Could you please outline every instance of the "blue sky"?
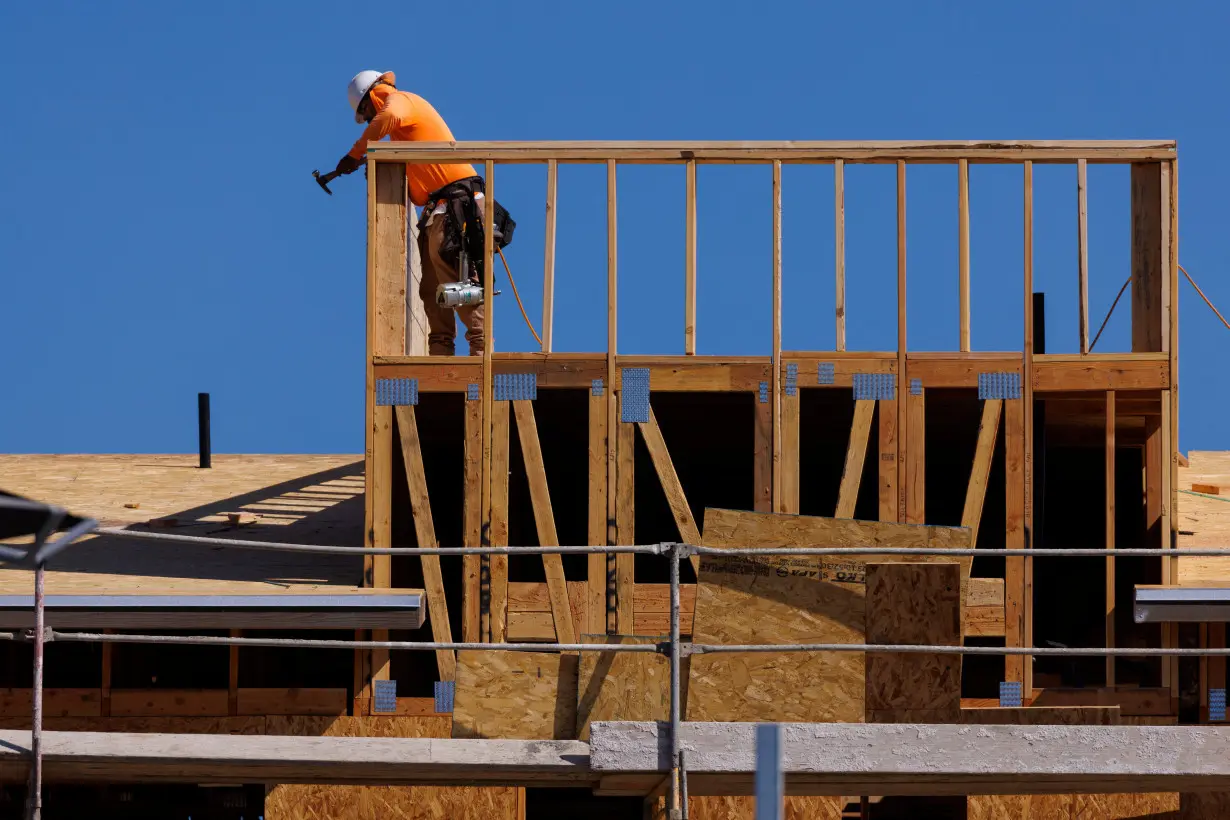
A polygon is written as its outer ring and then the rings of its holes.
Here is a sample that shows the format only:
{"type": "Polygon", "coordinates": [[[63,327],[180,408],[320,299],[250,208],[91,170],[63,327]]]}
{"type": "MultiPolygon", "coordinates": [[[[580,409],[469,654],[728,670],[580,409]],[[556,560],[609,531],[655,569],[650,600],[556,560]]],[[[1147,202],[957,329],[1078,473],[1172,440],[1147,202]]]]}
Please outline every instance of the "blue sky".
{"type": "MultiPolygon", "coordinates": [[[[401,85],[432,100],[460,139],[952,139],[1177,138],[1180,145],[1180,259],[1218,306],[1230,309],[1230,235],[1224,229],[1230,180],[1225,37],[1230,11],[1213,3],[1094,2],[1009,4],[963,2],[844,4],[644,3],[395,4],[366,19],[354,3],[36,3],[0,5],[0,89],[9,103],[0,131],[5,166],[0,191],[0,452],[182,452],[195,450],[197,391],[213,393],[214,447],[221,452],[358,452],[362,446],[365,191],[361,175],[337,181],[332,199],[319,193],[308,172],[332,167],[359,134],[345,101],[344,85],[358,69],[395,70],[401,85]]],[[[766,167],[702,167],[699,184],[699,352],[762,355],[770,349],[770,170],[766,167]]],[[[678,166],[620,170],[621,353],[682,353],[683,171],[678,166]]],[[[1021,168],[982,166],[971,170],[974,349],[1018,349],[1021,337],[1021,168]]],[[[833,347],[832,168],[786,167],[784,177],[785,348],[833,347]]],[[[952,167],[911,167],[908,177],[910,349],[957,348],[956,170],[952,167]]],[[[894,170],[887,166],[856,166],[846,172],[849,348],[895,347],[894,170]]],[[[558,350],[598,350],[605,344],[605,170],[569,165],[561,170],[556,331],[558,350]]],[[[1230,336],[1184,282],[1181,288],[1181,449],[1230,449],[1225,368],[1230,336]]],[[[1050,351],[1076,350],[1075,169],[1036,168],[1035,285],[1047,292],[1050,351]]],[[[1091,166],[1089,177],[1091,320],[1095,329],[1129,271],[1128,169],[1091,166]]],[[[509,261],[535,321],[541,300],[544,169],[522,165],[496,171],[497,193],[520,223],[509,261]]],[[[509,295],[500,297],[499,350],[533,348],[509,295]]],[[[1127,302],[1123,302],[1097,349],[1129,349],[1127,302]]]]}

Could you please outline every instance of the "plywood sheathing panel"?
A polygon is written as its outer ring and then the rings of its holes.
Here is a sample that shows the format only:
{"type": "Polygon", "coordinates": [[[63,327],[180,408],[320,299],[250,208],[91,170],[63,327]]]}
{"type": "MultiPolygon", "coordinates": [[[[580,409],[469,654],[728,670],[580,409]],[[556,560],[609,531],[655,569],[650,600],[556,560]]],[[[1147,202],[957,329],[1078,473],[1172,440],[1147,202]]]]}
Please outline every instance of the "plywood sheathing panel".
{"type": "MultiPolygon", "coordinates": [[[[264,816],[269,820],[317,820],[321,818],[354,818],[358,820],[385,820],[389,818],[421,820],[451,820],[458,817],[474,817],[521,820],[518,808],[520,789],[515,787],[486,787],[482,788],[432,787],[277,785],[266,795],[264,816]]],[[[448,716],[416,717],[373,717],[359,718],[269,718],[268,734],[307,736],[449,738],[451,721],[448,716]]]]}
{"type": "MultiPolygon", "coordinates": [[[[861,643],[864,638],[864,562],[847,558],[757,556],[749,559],[723,556],[703,558],[697,594],[694,642],[718,644],[861,643]]],[[[864,721],[864,655],[851,652],[811,652],[782,654],[716,654],[693,657],[689,675],[688,720],[858,722],[864,721]]],[[[882,546],[968,546],[969,530],[710,509],[706,511],[703,544],[715,547],[882,546]]],[[[968,575],[968,559],[961,566],[962,575],[968,575]]]]}
{"type": "MultiPolygon", "coordinates": [[[[589,723],[594,720],[669,720],[670,660],[662,654],[619,652],[583,652],[580,659],[576,739],[589,740],[589,723]]],[[[637,644],[654,644],[664,639],[656,637],[609,636],[605,635],[583,635],[584,643],[637,644]]]]}
{"type": "MultiPolygon", "coordinates": [[[[970,796],[967,802],[967,820],[1181,820],[1188,820],[1189,815],[1179,813],[1179,795],[1175,793],[1145,793],[1133,794],[1029,795],[970,796]]],[[[1221,818],[1225,815],[1209,815],[1221,818]]]]}
{"type": "MultiPolygon", "coordinates": [[[[690,796],[688,803],[689,816],[691,820],[755,820],[755,799],[748,796],[690,796]]],[[[844,799],[836,797],[812,796],[785,796],[783,806],[783,820],[841,820],[844,799]]]]}
{"type": "Polygon", "coordinates": [[[454,705],[452,734],[454,738],[548,739],[570,739],[575,735],[577,698],[577,657],[572,655],[484,650],[458,652],[458,674],[454,705]]]}
{"type": "MultiPolygon", "coordinates": [[[[1230,495],[1214,499],[1181,491],[1192,489],[1194,484],[1212,484],[1224,488],[1230,485],[1230,452],[1193,451],[1188,454],[1188,465],[1178,467],[1178,483],[1179,489],[1177,511],[1179,518],[1178,550],[1210,547],[1224,547],[1230,540],[1230,495]]],[[[1173,582],[1188,585],[1230,582],[1230,557],[1179,557],[1178,562],[1178,577],[1173,582]]]]}
{"type": "MultiPolygon", "coordinates": [[[[151,519],[177,519],[173,533],[264,541],[362,546],[363,463],[361,456],[258,456],[215,454],[211,470],[197,469],[197,455],[0,455],[0,486],[6,491],[64,506],[75,514],[97,518],[111,526],[138,526],[151,519]],[[227,513],[256,515],[255,523],[230,526],[227,513]]],[[[81,545],[58,557],[46,580],[47,594],[85,594],[104,589],[116,594],[165,593],[300,593],[322,585],[358,586],[362,580],[362,557],[300,554],[159,544],[100,535],[82,540],[81,545]]],[[[0,592],[29,595],[34,584],[28,569],[0,566],[0,592]]]]}
{"type": "MultiPolygon", "coordinates": [[[[755,513],[710,508],[706,510],[702,540],[705,546],[734,548],[747,547],[912,547],[942,549],[970,549],[970,529],[958,527],[945,527],[805,516],[755,513]]],[[[817,569],[825,580],[863,583],[866,562],[895,563],[903,561],[915,563],[955,562],[960,565],[963,586],[969,577],[972,558],[916,555],[877,556],[842,555],[824,559],[817,569]]],[[[784,556],[763,556],[767,560],[780,563],[809,560],[784,556]]]]}
{"type": "MultiPolygon", "coordinates": [[[[960,645],[962,624],[959,567],[954,564],[873,563],[866,566],[866,639],[868,644],[901,644],[960,645]]],[[[881,710],[927,710],[935,719],[926,722],[955,722],[960,707],[961,673],[960,656],[906,653],[872,653],[866,663],[866,707],[870,715],[881,710]]]]}

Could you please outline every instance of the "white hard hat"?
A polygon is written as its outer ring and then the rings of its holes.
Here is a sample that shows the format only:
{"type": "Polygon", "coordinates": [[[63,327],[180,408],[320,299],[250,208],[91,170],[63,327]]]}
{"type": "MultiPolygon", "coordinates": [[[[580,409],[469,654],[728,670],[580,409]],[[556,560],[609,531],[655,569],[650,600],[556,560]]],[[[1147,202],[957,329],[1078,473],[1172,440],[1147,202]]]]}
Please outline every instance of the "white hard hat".
{"type": "Polygon", "coordinates": [[[358,111],[359,104],[368,92],[385,72],[366,70],[356,74],[349,83],[347,90],[349,103],[355,112],[355,120],[358,124],[364,121],[358,111]]]}

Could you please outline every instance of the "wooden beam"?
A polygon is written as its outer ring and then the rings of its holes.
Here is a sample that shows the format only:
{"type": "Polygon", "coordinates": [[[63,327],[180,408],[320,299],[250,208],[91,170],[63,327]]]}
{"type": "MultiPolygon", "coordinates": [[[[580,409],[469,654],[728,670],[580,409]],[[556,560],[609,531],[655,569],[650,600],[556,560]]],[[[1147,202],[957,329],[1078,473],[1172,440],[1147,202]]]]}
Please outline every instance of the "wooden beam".
{"type": "MultiPolygon", "coordinates": [[[[1105,439],[1105,549],[1116,549],[1115,508],[1116,441],[1115,436],[1116,416],[1115,391],[1106,392],[1105,439]]],[[[1115,647],[1116,569],[1114,555],[1106,556],[1105,567],[1105,646],[1115,647]]],[[[1109,656],[1105,659],[1106,686],[1115,685],[1115,657],[1109,656]]]]}
{"type": "Polygon", "coordinates": [[[969,225],[969,164],[967,159],[960,159],[958,163],[959,233],[959,350],[968,353],[971,349],[970,310],[970,248],[969,225]]]}
{"type": "MultiPolygon", "coordinates": [[[[617,534],[616,545],[635,545],[635,442],[636,430],[634,424],[617,422],[618,472],[616,492],[617,497],[617,534]]],[[[633,587],[635,580],[635,554],[622,553],[615,555],[616,575],[616,612],[617,634],[632,635],[634,619],[633,598],[633,587]]]]}
{"type": "Polygon", "coordinates": [[[757,403],[755,438],[756,467],[755,510],[760,511],[769,511],[775,508],[777,512],[798,514],[800,502],[800,396],[797,388],[794,395],[783,395],[781,424],[782,432],[782,458],[780,503],[776,508],[772,507],[771,488],[771,429],[772,419],[769,405],[757,403]],[[768,508],[762,509],[765,500],[770,502],[768,508]]]}
{"type": "MultiPolygon", "coordinates": [[[[444,643],[453,641],[439,556],[430,552],[438,547],[430,503],[414,406],[406,405],[395,408],[413,520],[419,549],[423,553],[420,557],[425,590],[428,601],[428,611],[434,641],[444,643]]],[[[441,682],[456,680],[456,659],[453,650],[436,650],[437,663],[441,682]]]]}
{"type": "Polygon", "coordinates": [[[1087,161],[1082,159],[1077,161],[1078,232],[1078,295],[1079,347],[1082,354],[1089,354],[1088,299],[1088,237],[1087,214],[1087,161]]]}
{"type": "MultiPolygon", "coordinates": [[[[528,400],[512,401],[528,482],[540,546],[559,546],[559,542],[532,402],[528,400]]],[[[551,610],[558,641],[562,643],[574,643],[576,639],[562,560],[562,556],[543,554],[542,561],[551,603],[551,610]]]]}
{"type": "MultiPolygon", "coordinates": [[[[688,504],[684,490],[675,469],[652,407],[649,408],[649,422],[638,422],[639,427],[673,516],[682,540],[690,545],[697,546],[701,545],[701,536],[693,514],[688,504]]],[[[699,555],[692,555],[690,559],[694,570],[699,573],[699,555]]]]}
{"type": "Polygon", "coordinates": [[[556,238],[556,222],[558,195],[558,163],[553,159],[547,161],[547,179],[546,202],[543,293],[541,348],[543,353],[552,353],[553,337],[553,308],[556,238]]]}
{"type": "Polygon", "coordinates": [[[696,303],[697,267],[697,186],[695,161],[689,161],[686,166],[685,219],[685,307],[684,350],[686,355],[696,355],[696,303]]]}
{"type": "MultiPolygon", "coordinates": [[[[1021,549],[1025,546],[1024,523],[1024,404],[1022,400],[1007,400],[1004,410],[1006,516],[1005,547],[1009,549],[1021,549]]],[[[1025,557],[1007,557],[1005,561],[1005,645],[1015,647],[1025,646],[1025,602],[1026,588],[1024,566],[1025,557]]],[[[1024,656],[1007,656],[1005,660],[1005,681],[1024,681],[1024,656]]]]}
{"type": "MultiPolygon", "coordinates": [[[[1033,361],[1034,353],[1033,286],[1033,163],[1027,160],[1023,165],[1024,199],[1023,252],[1024,262],[1024,340],[1022,394],[1024,417],[1024,501],[1023,516],[1025,535],[1025,547],[1034,547],[1033,485],[1034,439],[1033,361]]],[[[1024,645],[1033,646],[1033,558],[1026,556],[1024,562],[1024,645]]],[[[1032,688],[1032,657],[1025,657],[1023,668],[1023,686],[1027,691],[1032,688]]]]}
{"type": "MultiPolygon", "coordinates": [[[[608,442],[607,433],[607,400],[605,394],[596,396],[591,393],[589,400],[589,431],[588,454],[589,477],[588,524],[588,544],[592,546],[605,545],[607,532],[607,480],[606,469],[608,442]]],[[[614,630],[613,607],[610,612],[611,620],[608,624],[607,589],[607,554],[595,553],[587,556],[587,587],[588,633],[598,635],[614,630]]]]}
{"type": "MultiPolygon", "coordinates": [[[[463,546],[482,546],[482,502],[482,449],[483,431],[482,402],[468,400],[465,404],[463,459],[464,480],[463,495],[463,546]]],[[[482,640],[481,619],[482,574],[483,556],[469,555],[462,557],[462,641],[467,642],[478,642],[482,640]]]]}
{"type": "Polygon", "coordinates": [[[782,326],[782,167],[780,161],[774,161],[773,166],[772,232],[773,238],[772,263],[772,355],[771,398],[773,413],[772,445],[773,449],[772,469],[774,506],[780,506],[782,482],[782,438],[781,434],[782,326]]]}
{"type": "MultiPolygon", "coordinates": [[[[621,512],[621,500],[624,495],[632,497],[631,473],[628,478],[631,489],[625,488],[621,476],[622,461],[620,455],[621,448],[625,448],[625,438],[632,430],[625,430],[618,417],[618,392],[616,388],[617,320],[617,170],[615,161],[610,159],[607,163],[607,247],[608,251],[607,286],[607,405],[607,545],[621,545],[621,516],[632,514],[621,512]]],[[[627,561],[617,554],[607,554],[608,602],[608,633],[618,633],[621,628],[630,628],[630,614],[621,620],[621,578],[627,575],[627,561]]]]}
{"type": "MultiPolygon", "coordinates": [[[[907,377],[907,287],[906,270],[907,256],[906,233],[906,162],[900,158],[897,163],[897,362],[896,396],[903,397],[908,387],[907,377]]],[[[903,471],[903,456],[910,451],[906,413],[906,402],[896,401],[898,441],[898,474],[903,471]]],[[[903,482],[898,481],[898,512],[895,520],[904,521],[906,517],[906,490],[903,482]]]]}
{"type": "Polygon", "coordinates": [[[855,511],[875,405],[875,400],[856,400],[851,432],[839,492],[839,496],[835,513],[835,518],[853,518],[855,511]]]}
{"type": "Polygon", "coordinates": [[[969,141],[504,141],[431,142],[399,141],[370,146],[367,157],[379,162],[473,162],[489,160],[511,163],[541,163],[550,157],[561,162],[601,163],[608,161],[663,164],[696,161],[700,163],[766,162],[774,160],[802,163],[828,164],[840,159],[848,163],[895,163],[902,160],[923,163],[954,163],[964,158],[971,162],[1017,164],[1024,160],[1070,164],[1083,157],[1091,162],[1119,164],[1136,161],[1169,161],[1175,158],[1176,144],[1173,140],[1157,141],[1085,140],[1055,141],[1000,141],[991,143],[975,140],[969,141]]]}
{"type": "Polygon", "coordinates": [[[878,462],[878,517],[880,521],[893,522],[898,520],[898,490],[901,467],[899,444],[898,417],[897,408],[898,400],[879,400],[878,462]]]}
{"type": "Polygon", "coordinates": [[[976,546],[978,533],[987,487],[1004,399],[989,399],[984,401],[975,454],[967,490],[961,525],[972,530],[972,543],[976,546]]]}
{"type": "Polygon", "coordinates": [[[836,351],[843,353],[846,349],[846,297],[845,274],[845,224],[844,201],[844,160],[838,158],[834,163],[835,229],[835,271],[836,293],[835,303],[836,319],[836,351]]]}
{"type": "MultiPolygon", "coordinates": [[[[491,456],[491,482],[490,545],[495,546],[508,546],[509,466],[509,447],[510,425],[508,401],[492,402],[491,423],[492,451],[491,456]]],[[[489,642],[500,643],[506,640],[508,585],[508,555],[491,555],[489,565],[489,642]]]]}
{"type": "MultiPolygon", "coordinates": [[[[494,313],[492,277],[487,277],[484,287],[484,343],[480,393],[482,405],[482,478],[481,482],[482,542],[484,546],[496,545],[496,528],[507,529],[507,451],[508,423],[507,406],[498,412],[494,401],[493,330],[494,313]],[[497,427],[499,419],[503,419],[503,428],[497,427]],[[503,469],[496,463],[503,457],[503,469]],[[496,500],[501,495],[498,488],[503,488],[502,499],[496,500]],[[503,443],[497,446],[497,439],[503,443]]],[[[505,615],[497,599],[496,581],[500,566],[506,590],[507,568],[506,556],[485,555],[480,557],[480,630],[484,641],[499,642],[503,640],[505,615]]],[[[484,169],[487,183],[493,183],[494,164],[486,161],[484,169]]]]}
{"type": "Polygon", "coordinates": [[[907,491],[907,508],[906,523],[925,524],[926,475],[925,464],[925,391],[915,395],[911,392],[906,395],[910,447],[906,455],[906,471],[904,479],[907,491]]]}
{"type": "Polygon", "coordinates": [[[1131,257],[1132,274],[1131,289],[1132,351],[1163,351],[1168,340],[1166,308],[1169,286],[1169,190],[1168,167],[1161,162],[1133,163],[1131,171],[1131,257]]]}

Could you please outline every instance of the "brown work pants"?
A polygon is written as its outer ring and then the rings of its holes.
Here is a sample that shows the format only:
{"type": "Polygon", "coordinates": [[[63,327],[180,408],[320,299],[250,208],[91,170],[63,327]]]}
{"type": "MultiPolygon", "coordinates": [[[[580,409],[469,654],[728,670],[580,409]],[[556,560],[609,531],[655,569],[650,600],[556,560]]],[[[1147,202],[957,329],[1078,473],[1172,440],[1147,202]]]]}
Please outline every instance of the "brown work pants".
{"type": "Polygon", "coordinates": [[[433,356],[455,356],[456,318],[467,327],[465,337],[470,347],[470,355],[481,355],[484,349],[484,305],[478,305],[455,308],[437,306],[435,299],[437,287],[441,284],[458,282],[458,271],[440,258],[439,251],[444,238],[446,215],[438,214],[419,232],[418,241],[422,276],[419,290],[428,323],[429,354],[433,356]]]}

